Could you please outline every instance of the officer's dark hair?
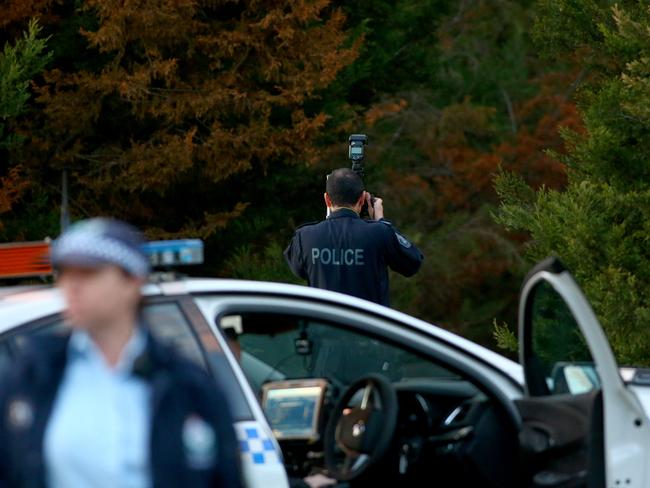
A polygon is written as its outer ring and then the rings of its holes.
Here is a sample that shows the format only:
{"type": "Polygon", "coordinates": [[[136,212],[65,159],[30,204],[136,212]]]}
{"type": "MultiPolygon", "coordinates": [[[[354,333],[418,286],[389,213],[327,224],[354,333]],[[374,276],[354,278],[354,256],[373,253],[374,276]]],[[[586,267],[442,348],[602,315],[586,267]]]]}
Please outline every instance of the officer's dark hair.
{"type": "Polygon", "coordinates": [[[327,179],[326,186],[326,191],[330,198],[333,205],[337,206],[352,205],[356,204],[364,189],[363,183],[359,175],[349,168],[341,168],[333,171],[327,179]]]}

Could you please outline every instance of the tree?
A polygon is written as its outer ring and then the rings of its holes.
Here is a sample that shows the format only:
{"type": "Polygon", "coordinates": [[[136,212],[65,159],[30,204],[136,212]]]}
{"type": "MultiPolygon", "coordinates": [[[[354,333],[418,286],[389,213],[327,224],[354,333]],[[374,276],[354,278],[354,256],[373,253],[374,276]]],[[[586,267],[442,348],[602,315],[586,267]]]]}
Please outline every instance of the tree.
{"type": "MultiPolygon", "coordinates": [[[[27,30],[13,45],[5,44],[4,49],[0,54],[0,157],[6,161],[8,157],[7,153],[9,149],[16,149],[22,141],[21,137],[7,130],[7,124],[26,111],[26,105],[31,95],[29,88],[30,82],[35,75],[41,72],[52,56],[46,50],[47,39],[39,38],[41,29],[36,20],[30,20],[27,30]]],[[[23,174],[19,165],[13,166],[6,164],[0,171],[0,215],[9,212],[20,198],[29,185],[23,174]]],[[[0,221],[0,232],[3,228],[2,220],[0,221]]]]}
{"type": "Polygon", "coordinates": [[[528,36],[533,10],[528,2],[443,2],[431,0],[419,2],[357,2],[346,7],[354,28],[363,30],[365,42],[359,59],[343,71],[341,78],[331,86],[352,103],[359,116],[346,115],[341,131],[328,133],[329,140],[311,176],[315,182],[308,195],[318,204],[314,207],[301,206],[287,211],[292,220],[282,232],[264,234],[268,238],[255,248],[244,246],[241,253],[254,254],[254,271],[239,255],[229,261],[229,268],[243,277],[264,276],[286,281],[281,255],[275,251],[285,245],[295,224],[323,216],[321,197],[324,175],[334,167],[345,165],[346,131],[369,133],[366,188],[386,197],[387,216],[424,250],[426,258],[420,273],[412,280],[394,276],[391,303],[397,308],[439,324],[490,346],[492,318],[509,319],[515,317],[518,289],[526,267],[519,250],[524,236],[509,234],[490,217],[498,201],[491,179],[500,166],[515,171],[536,187],[544,185],[561,189],[566,180],[564,165],[544,153],[543,148],[563,149],[557,128],[562,125],[580,131],[580,123],[570,89],[581,72],[570,61],[541,63],[533,50],[528,36]]]}
{"type": "MultiPolygon", "coordinates": [[[[562,53],[564,48],[577,49],[584,53],[583,67],[593,72],[577,94],[585,128],[583,133],[564,131],[564,137],[568,150],[567,155],[557,158],[567,165],[569,181],[563,192],[544,187],[535,192],[518,177],[504,171],[495,181],[501,202],[498,220],[509,229],[528,232],[531,238],[527,254],[532,261],[551,254],[559,255],[575,275],[593,306],[621,364],[648,364],[650,356],[650,330],[646,325],[650,317],[650,264],[648,238],[650,227],[650,21],[650,9],[641,2],[626,2],[612,8],[603,3],[586,1],[574,1],[577,17],[559,15],[549,1],[544,4],[554,12],[538,24],[547,37],[554,40],[556,53],[562,53]],[[602,19],[597,30],[583,20],[577,4],[594,13],[593,20],[602,19]],[[571,45],[563,34],[569,30],[576,35],[571,45]]],[[[564,1],[555,6],[561,9],[564,1]]]]}
{"type": "Polygon", "coordinates": [[[246,182],[246,174],[272,172],[286,164],[308,164],[317,154],[311,143],[327,121],[327,114],[305,107],[354,59],[356,51],[343,28],[346,17],[327,0],[311,2],[141,1],[131,3],[89,0],[78,7],[66,3],[65,22],[50,25],[55,41],[63,23],[81,25],[80,35],[74,38],[75,63],[64,62],[66,53],[57,52],[55,63],[35,89],[38,114],[22,121],[19,128],[30,137],[30,147],[20,158],[33,180],[49,181],[65,167],[71,172],[71,192],[75,213],[98,214],[109,212],[145,227],[150,235],[211,237],[245,209],[248,203],[229,190],[246,182]]]}
{"type": "Polygon", "coordinates": [[[33,184],[1,234],[0,239],[41,238],[54,227],[60,172],[65,166],[71,174],[72,215],[113,214],[146,228],[150,236],[205,236],[207,263],[197,274],[290,281],[281,253],[296,225],[323,216],[322,193],[327,172],[347,164],[346,141],[350,132],[368,132],[370,139],[366,186],[386,199],[388,216],[425,251],[427,258],[420,274],[413,280],[393,279],[392,303],[397,307],[489,345],[492,319],[508,320],[514,316],[519,282],[525,268],[520,252],[525,233],[509,234],[490,217],[498,201],[491,175],[501,167],[519,174],[534,187],[562,188],[566,181],[565,165],[541,150],[548,147],[563,152],[558,125],[581,131],[571,87],[585,77],[581,65],[570,58],[541,63],[528,37],[536,6],[527,1],[380,0],[349,2],[335,0],[151,1],[10,0],[1,24],[5,38],[13,39],[27,17],[39,15],[54,54],[48,71],[36,79],[38,98],[29,102],[32,113],[11,122],[12,131],[28,136],[30,145],[12,153],[12,165],[21,164],[33,184]]]}
{"type": "Polygon", "coordinates": [[[527,266],[520,254],[522,235],[507,233],[489,217],[498,201],[493,186],[493,175],[501,167],[513,171],[535,187],[543,185],[561,189],[566,181],[564,166],[542,151],[549,146],[561,152],[562,144],[557,129],[563,126],[580,131],[580,122],[571,95],[571,84],[581,75],[572,62],[540,64],[526,34],[531,21],[531,8],[509,2],[463,2],[440,20],[437,34],[438,71],[431,88],[404,92],[375,106],[382,116],[377,118],[374,109],[369,110],[367,120],[372,141],[376,141],[370,156],[381,161],[375,185],[382,194],[392,195],[390,217],[406,224],[402,230],[415,238],[427,257],[420,273],[410,281],[395,277],[393,302],[399,307],[488,345],[490,325],[495,317],[501,320],[514,318],[520,282],[527,266]]]}

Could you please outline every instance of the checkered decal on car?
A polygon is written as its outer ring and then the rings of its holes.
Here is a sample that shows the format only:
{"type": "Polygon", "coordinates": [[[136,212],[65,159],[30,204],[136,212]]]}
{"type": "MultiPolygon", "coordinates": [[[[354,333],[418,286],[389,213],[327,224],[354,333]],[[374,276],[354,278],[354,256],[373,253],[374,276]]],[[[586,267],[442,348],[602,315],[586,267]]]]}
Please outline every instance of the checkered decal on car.
{"type": "Polygon", "coordinates": [[[237,437],[238,437],[241,455],[244,462],[251,462],[256,465],[282,462],[280,459],[273,443],[263,432],[255,422],[243,422],[236,424],[237,437]]]}

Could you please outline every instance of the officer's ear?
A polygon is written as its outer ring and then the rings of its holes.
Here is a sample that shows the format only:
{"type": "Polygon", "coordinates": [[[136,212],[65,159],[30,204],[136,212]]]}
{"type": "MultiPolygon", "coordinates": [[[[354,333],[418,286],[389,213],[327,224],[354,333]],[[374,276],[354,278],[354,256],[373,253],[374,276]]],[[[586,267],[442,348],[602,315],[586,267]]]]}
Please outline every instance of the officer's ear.
{"type": "Polygon", "coordinates": [[[363,208],[363,206],[365,203],[367,199],[368,192],[364,190],[361,194],[356,204],[357,207],[363,208]]]}
{"type": "Polygon", "coordinates": [[[332,201],[326,191],[324,194],[324,199],[325,203],[328,208],[332,208],[332,201]]]}

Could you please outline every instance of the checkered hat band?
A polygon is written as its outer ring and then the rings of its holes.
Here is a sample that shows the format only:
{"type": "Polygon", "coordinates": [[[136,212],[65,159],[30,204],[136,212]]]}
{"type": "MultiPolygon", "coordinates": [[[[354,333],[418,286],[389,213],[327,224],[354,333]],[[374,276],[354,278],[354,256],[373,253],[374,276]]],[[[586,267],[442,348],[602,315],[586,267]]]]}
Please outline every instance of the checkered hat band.
{"type": "Polygon", "coordinates": [[[64,235],[54,243],[52,251],[52,261],[54,266],[67,263],[81,262],[85,260],[95,260],[102,263],[115,265],[123,269],[133,276],[146,277],[149,271],[149,263],[145,256],[117,240],[102,236],[88,234],[84,235],[80,232],[64,235]]]}

